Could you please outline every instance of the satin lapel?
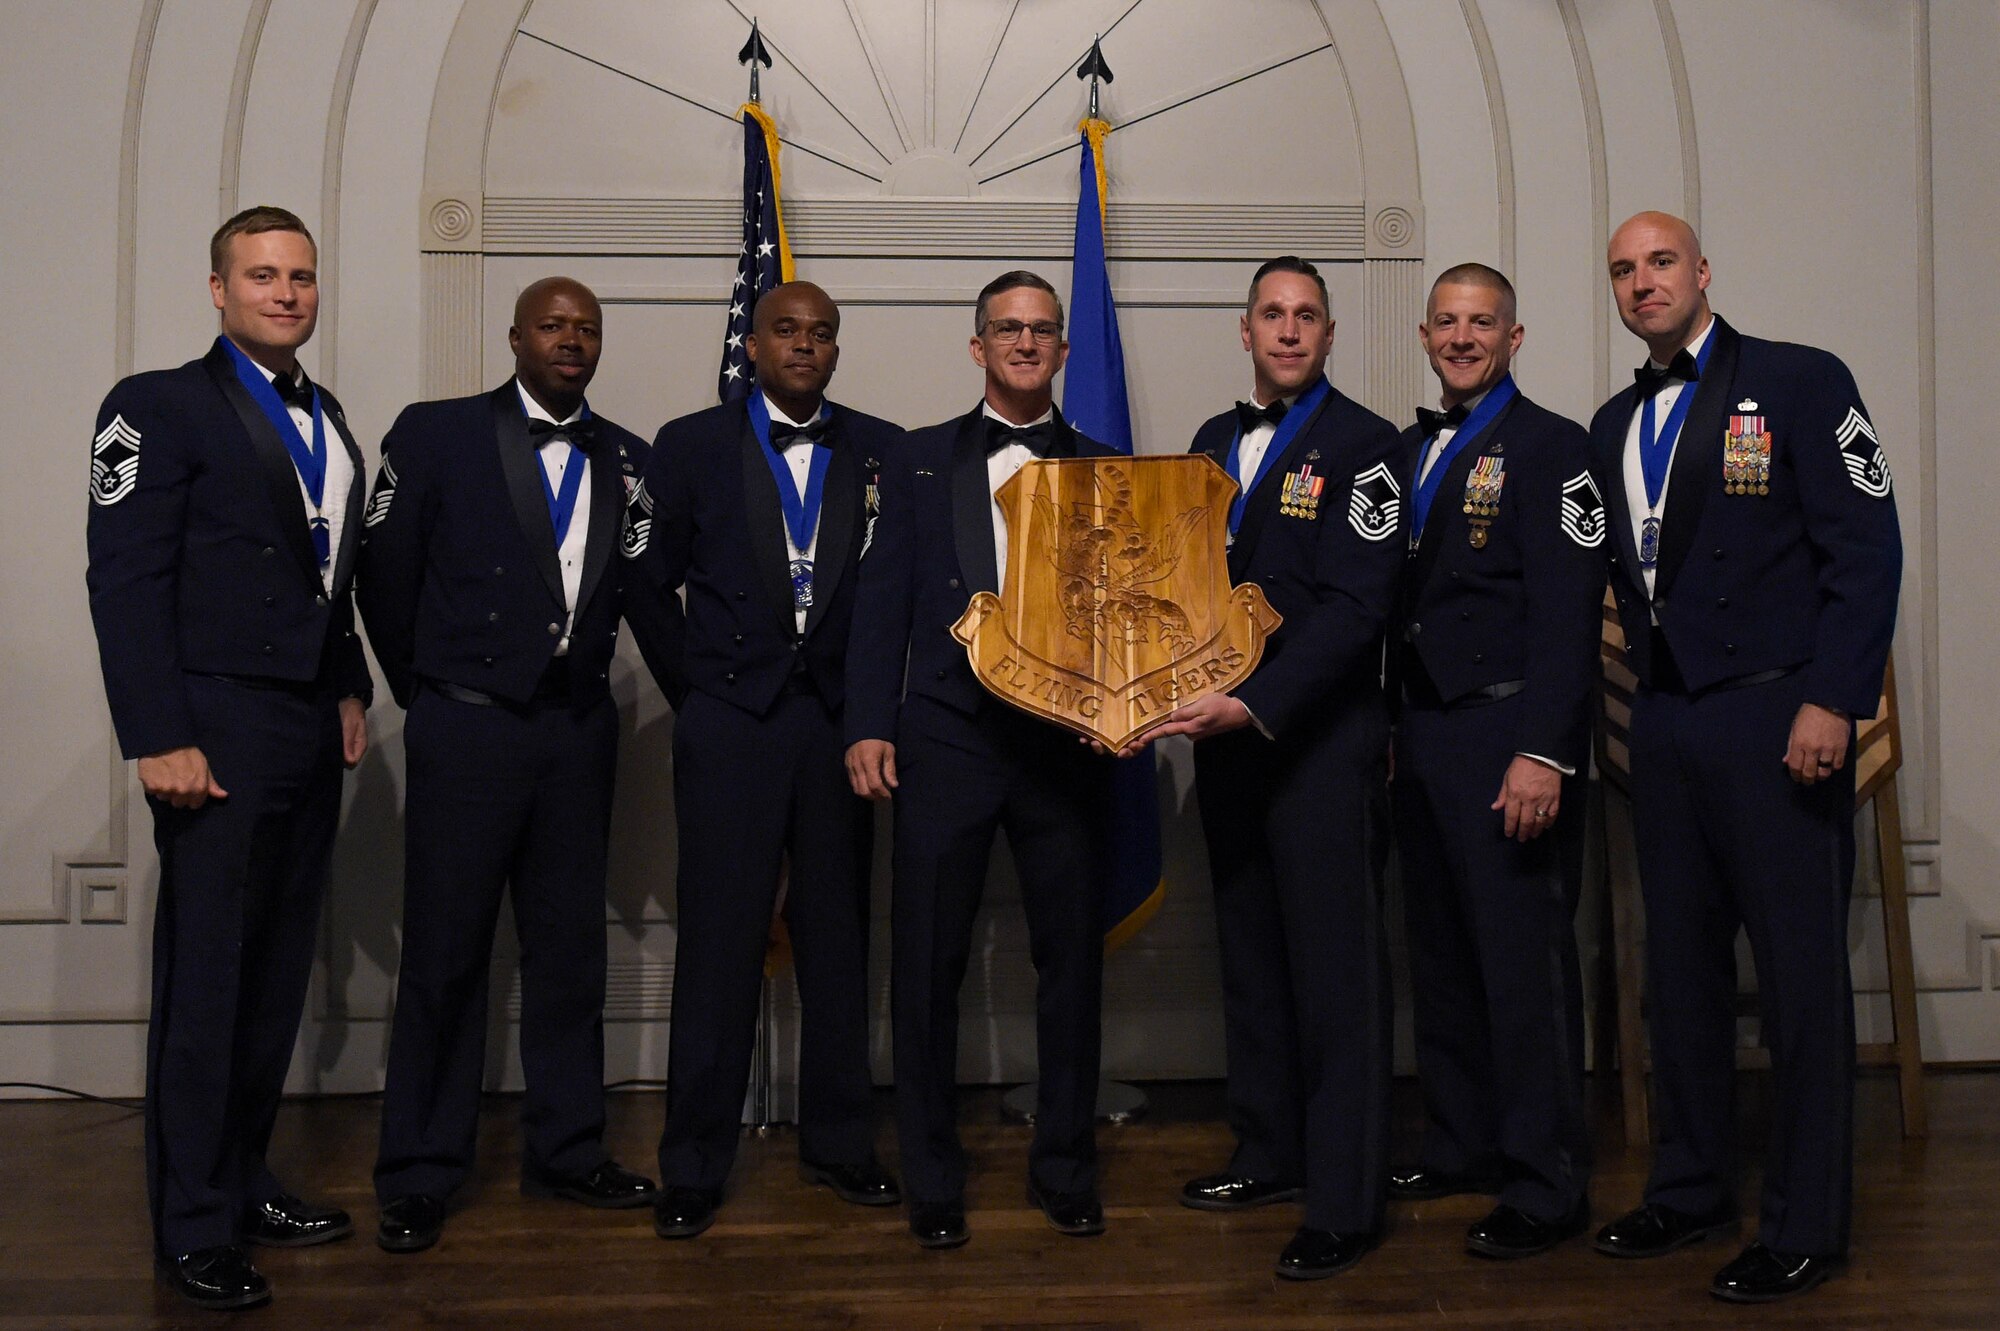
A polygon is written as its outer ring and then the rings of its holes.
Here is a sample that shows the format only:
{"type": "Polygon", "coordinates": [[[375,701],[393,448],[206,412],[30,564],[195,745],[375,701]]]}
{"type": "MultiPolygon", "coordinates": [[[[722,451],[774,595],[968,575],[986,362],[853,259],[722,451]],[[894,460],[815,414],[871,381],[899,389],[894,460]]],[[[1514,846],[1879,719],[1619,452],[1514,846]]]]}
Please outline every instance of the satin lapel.
{"type": "Polygon", "coordinates": [[[1624,455],[1633,415],[1638,409],[1637,389],[1626,388],[1612,400],[1617,405],[1608,418],[1618,423],[1604,439],[1594,441],[1599,473],[1605,483],[1602,497],[1620,558],[1619,576],[1644,600],[1646,593],[1633,530],[1633,516],[1630,510],[1624,478],[1624,455]]]}
{"type": "MultiPolygon", "coordinates": [[[[1467,478],[1477,459],[1490,453],[1504,456],[1504,432],[1517,395],[1478,437],[1467,441],[1447,465],[1447,471],[1434,498],[1423,532],[1419,538],[1411,571],[1411,586],[1419,589],[1425,586],[1446,538],[1447,529],[1457,530],[1463,507],[1463,494],[1467,478]]],[[[1413,493],[1418,483],[1413,469],[1410,488],[1413,493]]]]}
{"type": "Polygon", "coordinates": [[[219,340],[204,362],[211,376],[241,422],[263,470],[265,484],[282,537],[300,569],[317,587],[321,587],[317,557],[314,551],[298,471],[282,440],[237,376],[233,362],[219,340]]]}
{"type": "Polygon", "coordinates": [[[334,428],[348,456],[353,473],[345,503],[341,548],[335,553],[333,586],[337,591],[349,585],[364,530],[363,519],[366,489],[366,473],[361,453],[352,436],[342,415],[335,411],[324,411],[325,418],[334,428]]]}
{"type": "Polygon", "coordinates": [[[490,397],[498,456],[514,513],[556,606],[566,605],[559,561],[540,462],[527,430],[526,417],[512,380],[490,397]]]}
{"type": "Polygon", "coordinates": [[[980,591],[999,592],[999,582],[991,507],[992,496],[988,481],[982,413],[976,410],[960,421],[954,446],[951,483],[954,540],[967,595],[980,591]]]}
{"type": "Polygon", "coordinates": [[[1664,597],[1691,548],[1705,500],[1720,477],[1723,429],[1728,406],[1734,396],[1733,381],[1741,344],[1736,333],[1717,317],[1712,349],[1675,448],[1669,484],[1667,510],[1662,520],[1661,547],[1655,582],[1655,598],[1664,597]]]}
{"type": "MultiPolygon", "coordinates": [[[[1320,449],[1323,461],[1334,454],[1333,442],[1316,437],[1337,394],[1331,389],[1280,457],[1274,460],[1251,491],[1234,544],[1234,551],[1241,552],[1246,560],[1254,550],[1264,525],[1278,507],[1283,487],[1282,476],[1294,468],[1294,463],[1316,448],[1320,449]]],[[[1329,488],[1335,479],[1329,475],[1329,488]]]]}
{"type": "Polygon", "coordinates": [[[845,438],[836,413],[829,440],[832,453],[824,480],[822,505],[814,556],[813,604],[808,611],[805,631],[810,634],[827,612],[847,566],[856,519],[865,502],[865,482],[859,460],[854,455],[855,444],[845,438]]]}
{"type": "Polygon", "coordinates": [[[601,437],[587,456],[592,492],[584,560],[575,609],[579,611],[588,605],[618,543],[622,526],[625,496],[623,475],[615,442],[601,437]]]}
{"type": "Polygon", "coordinates": [[[767,602],[781,621],[787,639],[798,636],[790,572],[790,558],[777,483],[749,420],[747,408],[740,412],[738,436],[745,522],[752,553],[752,563],[765,590],[767,602]]]}

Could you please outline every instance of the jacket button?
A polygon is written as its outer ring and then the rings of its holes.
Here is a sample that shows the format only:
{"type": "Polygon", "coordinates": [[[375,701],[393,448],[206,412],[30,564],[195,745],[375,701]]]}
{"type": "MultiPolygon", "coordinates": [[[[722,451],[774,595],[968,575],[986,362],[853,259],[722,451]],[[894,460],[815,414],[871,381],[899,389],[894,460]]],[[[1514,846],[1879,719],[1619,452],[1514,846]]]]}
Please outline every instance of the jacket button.
{"type": "Polygon", "coordinates": [[[935,676],[937,680],[942,681],[946,678],[947,674],[946,670],[941,669],[937,671],[935,676]]]}
{"type": "Polygon", "coordinates": [[[735,599],[742,601],[746,599],[746,593],[740,590],[735,593],[735,599]]]}
{"type": "Polygon", "coordinates": [[[734,684],[737,678],[735,672],[729,672],[724,675],[725,683],[734,684]]]}
{"type": "Polygon", "coordinates": [[[608,678],[607,672],[600,671],[598,676],[601,682],[608,678]]]}
{"type": "Polygon", "coordinates": [[[488,667],[492,667],[495,663],[495,658],[489,656],[484,658],[483,659],[483,664],[488,667]]]}
{"type": "Polygon", "coordinates": [[[265,546],[261,552],[261,556],[267,558],[274,556],[275,552],[275,548],[271,546],[265,546]]]}
{"type": "Polygon", "coordinates": [[[1730,603],[1728,597],[1718,597],[1716,604],[1717,609],[1722,610],[1728,609],[1730,603]]]}
{"type": "Polygon", "coordinates": [[[1719,560],[1725,558],[1725,553],[1723,548],[1718,547],[1713,550],[1712,555],[1713,558],[1719,560]]]}
{"type": "Polygon", "coordinates": [[[1653,608],[1655,612],[1661,612],[1666,610],[1667,606],[1666,598],[1659,596],[1654,599],[1653,604],[1653,608]]]}
{"type": "Polygon", "coordinates": [[[1483,664],[1484,658],[1483,653],[1475,653],[1472,658],[1473,664],[1483,664]]]}
{"type": "Polygon", "coordinates": [[[739,633],[732,635],[733,642],[740,645],[744,640],[744,635],[739,633]]]}
{"type": "Polygon", "coordinates": [[[961,585],[960,578],[953,577],[948,580],[948,588],[955,590],[959,589],[961,585]]]}
{"type": "Polygon", "coordinates": [[[496,566],[493,571],[494,577],[503,576],[505,571],[503,566],[496,566]]]}
{"type": "Polygon", "coordinates": [[[794,640],[790,645],[791,651],[795,653],[801,650],[802,644],[798,641],[794,640]]]}
{"type": "Polygon", "coordinates": [[[1469,610],[1462,610],[1460,613],[1460,618],[1461,622],[1468,622],[1472,617],[1469,610]]]}
{"type": "Polygon", "coordinates": [[[495,611],[488,613],[487,620],[490,623],[497,623],[500,617],[499,612],[495,611]]]}
{"type": "Polygon", "coordinates": [[[1737,650],[1736,645],[1732,643],[1723,644],[1725,655],[1733,656],[1737,650]]]}
{"type": "Polygon", "coordinates": [[[1449,580],[1455,582],[1459,580],[1460,575],[1457,570],[1450,570],[1448,574],[1449,580]]]}
{"type": "Polygon", "coordinates": [[[269,655],[274,654],[274,648],[273,644],[267,643],[262,646],[262,654],[269,655]]]}
{"type": "Polygon", "coordinates": [[[562,627],[560,623],[555,622],[551,622],[547,627],[548,634],[553,637],[560,637],[562,632],[562,627]]]}
{"type": "Polygon", "coordinates": [[[275,597],[266,595],[263,599],[263,604],[267,607],[275,606],[275,597]]]}
{"type": "Polygon", "coordinates": [[[324,593],[316,594],[315,603],[320,606],[327,605],[327,598],[324,593]]]}
{"type": "Polygon", "coordinates": [[[1419,622],[1412,622],[1408,627],[1406,631],[1406,637],[1412,639],[1420,635],[1422,630],[1422,624],[1419,622]]]}

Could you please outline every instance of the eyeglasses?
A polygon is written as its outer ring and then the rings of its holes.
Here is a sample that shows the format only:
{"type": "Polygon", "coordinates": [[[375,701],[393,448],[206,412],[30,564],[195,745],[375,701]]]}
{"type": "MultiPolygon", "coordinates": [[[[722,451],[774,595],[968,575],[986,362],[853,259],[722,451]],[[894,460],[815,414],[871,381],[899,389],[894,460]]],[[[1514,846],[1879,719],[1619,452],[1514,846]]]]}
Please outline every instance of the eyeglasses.
{"type": "Polygon", "coordinates": [[[1036,342],[1045,345],[1051,345],[1058,341],[1062,332],[1061,325],[1051,321],[1043,321],[1030,324],[1011,319],[989,321],[985,331],[997,342],[1004,343],[1018,342],[1024,333],[1031,333],[1036,342]]]}

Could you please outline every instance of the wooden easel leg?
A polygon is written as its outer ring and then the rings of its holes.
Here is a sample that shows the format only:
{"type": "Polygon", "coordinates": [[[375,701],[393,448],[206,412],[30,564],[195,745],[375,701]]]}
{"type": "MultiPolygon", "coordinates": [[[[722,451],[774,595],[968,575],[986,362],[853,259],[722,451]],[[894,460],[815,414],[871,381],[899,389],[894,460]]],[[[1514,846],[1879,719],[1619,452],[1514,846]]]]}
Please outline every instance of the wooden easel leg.
{"type": "Polygon", "coordinates": [[[1908,910],[1899,797],[1894,778],[1883,783],[1873,798],[1893,1025],[1898,1068],[1902,1124],[1905,1137],[1927,1137],[1927,1120],[1919,1029],[1916,1008],[1914,970],[1908,910]]]}
{"type": "Polygon", "coordinates": [[[1639,932],[1641,905],[1629,798],[1607,790],[1604,802],[1605,841],[1617,983],[1618,1047],[1625,1133],[1627,1145],[1640,1146],[1650,1144],[1646,1035],[1642,1010],[1645,955],[1639,932]]]}

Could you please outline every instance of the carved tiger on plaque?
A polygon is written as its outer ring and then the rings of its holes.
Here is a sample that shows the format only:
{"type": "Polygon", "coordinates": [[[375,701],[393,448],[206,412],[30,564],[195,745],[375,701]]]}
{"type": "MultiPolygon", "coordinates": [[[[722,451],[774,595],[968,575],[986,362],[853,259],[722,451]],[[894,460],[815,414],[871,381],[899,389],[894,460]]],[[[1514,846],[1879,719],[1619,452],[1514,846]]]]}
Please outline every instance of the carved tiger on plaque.
{"type": "Polygon", "coordinates": [[[1002,593],[977,592],[953,628],[983,686],[1009,703],[1117,750],[1140,738],[1177,708],[1209,694],[1228,693],[1252,673],[1281,618],[1254,584],[1229,586],[1226,519],[1237,485],[1205,455],[1034,460],[1001,486],[995,496],[1008,526],[1008,555],[1002,593]]]}

